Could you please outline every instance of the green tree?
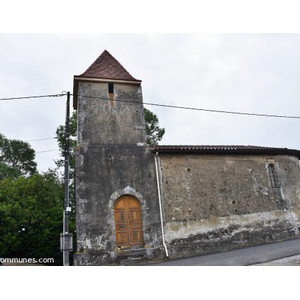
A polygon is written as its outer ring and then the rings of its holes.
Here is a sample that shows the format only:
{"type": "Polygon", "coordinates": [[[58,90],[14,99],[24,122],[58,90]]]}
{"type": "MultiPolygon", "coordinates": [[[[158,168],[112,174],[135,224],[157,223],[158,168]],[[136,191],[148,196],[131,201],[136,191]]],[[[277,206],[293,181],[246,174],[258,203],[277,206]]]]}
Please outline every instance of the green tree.
{"type": "MultiPolygon", "coordinates": [[[[70,175],[70,179],[74,179],[75,155],[75,151],[77,144],[77,111],[73,111],[73,112],[70,118],[69,127],[69,157],[70,175]]],[[[60,151],[60,154],[63,159],[56,160],[55,162],[58,167],[62,167],[64,166],[65,158],[64,160],[65,152],[65,125],[61,125],[56,129],[56,134],[60,151]]]]}
{"type": "MultiPolygon", "coordinates": [[[[69,191],[69,195],[70,205],[72,209],[70,216],[70,222],[76,223],[76,216],[75,193],[74,180],[75,160],[75,152],[77,144],[77,111],[73,111],[73,112],[70,118],[69,127],[69,176],[70,180],[69,191]]],[[[60,167],[64,167],[65,161],[65,125],[61,125],[56,129],[56,134],[60,151],[60,155],[62,158],[55,161],[56,165],[60,168],[60,167]]],[[[76,242],[76,236],[73,237],[74,243],[74,249],[76,242]]]]}
{"type": "Polygon", "coordinates": [[[12,140],[8,139],[2,134],[0,134],[0,180],[10,177],[15,178],[22,176],[31,176],[37,172],[37,165],[35,161],[35,152],[28,143],[18,140],[12,140]]]}
{"type": "Polygon", "coordinates": [[[159,127],[159,121],[157,115],[148,110],[149,109],[144,108],[145,121],[145,125],[147,140],[147,144],[153,145],[157,145],[159,141],[163,138],[163,136],[165,133],[165,129],[159,127]]]}
{"type": "MultiPolygon", "coordinates": [[[[53,171],[42,174],[36,174],[30,177],[8,178],[0,182],[0,257],[31,258],[55,258],[55,265],[62,265],[62,255],[59,249],[59,237],[62,230],[63,203],[64,195],[64,187],[57,174],[53,171]]],[[[75,226],[74,222],[70,222],[70,232],[75,231],[75,226]]]]}

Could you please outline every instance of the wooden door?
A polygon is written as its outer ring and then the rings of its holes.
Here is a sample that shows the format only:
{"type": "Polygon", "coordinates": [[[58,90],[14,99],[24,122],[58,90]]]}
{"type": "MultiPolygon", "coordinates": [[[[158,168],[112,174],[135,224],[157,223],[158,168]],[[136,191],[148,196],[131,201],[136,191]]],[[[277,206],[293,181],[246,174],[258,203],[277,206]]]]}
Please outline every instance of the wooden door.
{"type": "Polygon", "coordinates": [[[140,205],[138,200],[131,196],[123,196],[117,200],[114,207],[115,226],[116,234],[116,246],[124,246],[141,245],[143,244],[142,229],[141,216],[141,212],[140,205]]]}

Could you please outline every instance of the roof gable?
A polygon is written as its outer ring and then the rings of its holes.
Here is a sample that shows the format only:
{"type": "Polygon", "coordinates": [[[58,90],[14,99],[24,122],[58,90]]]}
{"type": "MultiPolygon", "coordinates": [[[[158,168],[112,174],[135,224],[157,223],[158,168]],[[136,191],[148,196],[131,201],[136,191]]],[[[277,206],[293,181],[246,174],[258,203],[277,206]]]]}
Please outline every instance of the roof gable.
{"type": "Polygon", "coordinates": [[[105,79],[117,80],[134,81],[140,82],[140,80],[135,79],[106,49],[85,72],[79,76],[78,77],[90,78],[105,79]]]}
{"type": "Polygon", "coordinates": [[[111,83],[115,82],[120,83],[140,85],[141,81],[134,78],[106,49],[94,62],[85,72],[78,76],[74,76],[73,97],[73,105],[74,109],[77,109],[78,85],[80,81],[105,82],[111,82],[111,83]]]}

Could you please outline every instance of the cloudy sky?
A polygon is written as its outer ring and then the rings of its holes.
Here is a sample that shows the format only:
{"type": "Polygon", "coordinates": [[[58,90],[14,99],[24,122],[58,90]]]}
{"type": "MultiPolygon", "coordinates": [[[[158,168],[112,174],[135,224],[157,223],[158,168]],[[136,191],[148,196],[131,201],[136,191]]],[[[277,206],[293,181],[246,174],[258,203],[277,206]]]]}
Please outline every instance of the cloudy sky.
{"type": "MultiPolygon", "coordinates": [[[[55,94],[73,90],[73,76],[83,73],[106,48],[135,78],[142,80],[144,102],[226,111],[295,116],[300,116],[299,92],[300,46],[298,0],[244,0],[179,1],[155,0],[150,1],[130,0],[125,1],[113,0],[108,1],[94,0],[78,1],[54,0],[50,2],[33,0],[12,0],[1,3],[0,34],[0,98],[55,94]],[[67,34],[60,32],[76,32],[67,34]]],[[[300,119],[272,118],[225,114],[146,106],[158,115],[161,126],[167,130],[161,144],[210,145],[254,145],[300,149],[300,119]]],[[[39,170],[44,171],[55,166],[53,160],[59,158],[58,146],[54,138],[57,127],[65,122],[65,107],[66,97],[0,101],[0,132],[9,138],[29,141],[35,150],[39,170]]],[[[180,287],[187,279],[187,288],[179,295],[186,297],[196,289],[197,294],[200,273],[195,276],[178,277],[180,287]]],[[[98,287],[99,273],[93,277],[80,277],[90,286],[98,287]],[[91,279],[98,281],[91,285],[91,279]]],[[[205,271],[200,279],[208,278],[204,285],[215,287],[216,273],[210,278],[205,271]]],[[[228,286],[224,276],[218,282],[220,297],[228,286]]],[[[24,289],[30,287],[22,276],[17,283],[24,289]]],[[[93,289],[76,289],[76,294],[81,293],[86,297],[93,289]]],[[[161,272],[154,274],[164,285],[167,277],[161,272]]],[[[168,296],[173,295],[178,296],[178,289],[168,290],[168,296]]],[[[290,281],[293,277],[288,273],[283,278],[290,281]]],[[[144,274],[139,279],[145,281],[144,274]]],[[[265,284],[265,276],[261,282],[265,284]]]]}
{"type": "MultiPolygon", "coordinates": [[[[149,3],[132,0],[126,1],[85,1],[85,5],[69,5],[67,0],[52,1],[50,5],[40,5],[40,1],[30,0],[25,2],[17,0],[3,4],[0,22],[0,132],[8,138],[28,141],[35,150],[39,170],[44,171],[55,166],[53,160],[59,158],[58,146],[54,138],[57,127],[65,123],[66,97],[14,100],[1,100],[5,98],[59,94],[65,91],[73,92],[73,76],[83,73],[106,48],[135,78],[142,80],[143,102],[204,109],[290,116],[300,116],[299,94],[300,40],[297,10],[293,0],[286,0],[284,7],[280,1],[217,1],[194,1],[188,0],[184,3],[177,1],[158,1],[154,0],[149,3]]],[[[159,117],[161,127],[166,128],[166,134],[160,144],[177,145],[252,145],[300,149],[300,119],[272,118],[216,113],[145,105],[159,117]]]]}
{"type": "MultiPolygon", "coordinates": [[[[106,48],[135,78],[142,80],[143,96],[144,102],[206,109],[300,117],[300,88],[299,84],[300,56],[300,34],[257,33],[251,34],[233,33],[188,34],[172,33],[164,34],[160,33],[84,34],[27,34],[0,34],[0,98],[55,94],[73,90],[73,76],[83,73],[106,48]]],[[[160,144],[187,145],[251,145],[300,149],[300,119],[256,117],[168,108],[153,106],[145,106],[159,116],[160,127],[166,128],[166,134],[160,144]]],[[[28,141],[37,152],[36,157],[39,169],[45,171],[50,167],[55,167],[53,160],[58,158],[59,154],[55,136],[56,128],[65,122],[65,110],[66,97],[0,101],[0,131],[8,138],[28,141]]]]}

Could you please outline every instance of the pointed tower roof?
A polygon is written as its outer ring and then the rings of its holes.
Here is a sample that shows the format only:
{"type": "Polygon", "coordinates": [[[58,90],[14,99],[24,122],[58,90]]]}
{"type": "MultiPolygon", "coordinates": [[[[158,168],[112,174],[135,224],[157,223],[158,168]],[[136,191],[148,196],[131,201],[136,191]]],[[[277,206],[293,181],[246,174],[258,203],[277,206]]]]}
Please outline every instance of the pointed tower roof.
{"type": "Polygon", "coordinates": [[[87,70],[82,74],[78,77],[93,78],[104,79],[121,80],[132,81],[136,81],[140,82],[141,81],[134,78],[134,77],[130,75],[128,71],[106,50],[105,50],[87,70]]]}
{"type": "Polygon", "coordinates": [[[105,82],[135,84],[140,84],[141,80],[135,79],[106,49],[94,62],[85,72],[80,75],[74,77],[74,90],[73,103],[74,109],[77,109],[77,104],[78,82],[81,81],[88,81],[105,82]]]}

